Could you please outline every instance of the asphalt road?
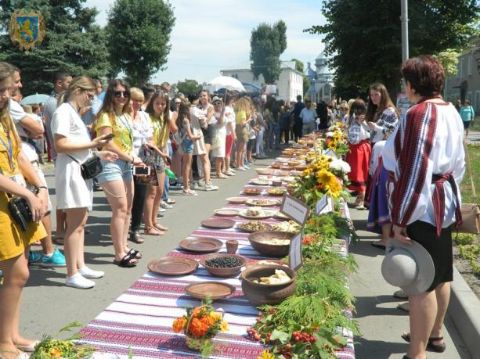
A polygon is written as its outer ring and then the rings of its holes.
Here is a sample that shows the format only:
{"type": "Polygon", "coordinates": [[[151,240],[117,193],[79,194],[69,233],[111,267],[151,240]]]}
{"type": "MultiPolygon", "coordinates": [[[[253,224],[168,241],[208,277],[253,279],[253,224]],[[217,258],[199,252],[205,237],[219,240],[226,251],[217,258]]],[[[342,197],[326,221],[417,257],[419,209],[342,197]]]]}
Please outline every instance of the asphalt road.
{"type": "MultiPolygon", "coordinates": [[[[144,244],[132,244],[132,248],[141,249],[144,257],[136,268],[121,268],[112,264],[113,252],[109,234],[110,209],[102,192],[95,192],[94,205],[86,227],[93,232],[86,236],[86,262],[91,268],[105,271],[105,277],[96,281],[96,287],[88,290],[73,289],[64,285],[65,269],[31,268],[31,276],[24,293],[21,309],[21,331],[26,337],[39,338],[46,334],[56,336],[59,329],[76,320],[85,325],[95,317],[147,270],[146,266],[151,259],[160,258],[174,248],[179,241],[189,235],[199,224],[201,220],[207,218],[216,209],[225,205],[227,197],[238,195],[241,188],[249,179],[255,176],[255,171],[252,169],[246,172],[237,172],[236,176],[227,180],[214,180],[220,187],[219,192],[199,192],[199,197],[184,197],[178,192],[172,192],[172,197],[178,201],[173,209],[167,210],[165,217],[159,221],[171,229],[162,237],[145,236],[146,240],[144,244]]],[[[358,263],[359,270],[351,279],[350,287],[357,300],[357,310],[355,317],[359,324],[362,337],[356,338],[355,349],[357,358],[364,359],[402,358],[408,346],[400,337],[401,332],[408,331],[408,316],[396,308],[397,303],[391,295],[395,289],[384,281],[380,273],[380,266],[383,256],[381,251],[368,244],[377,236],[364,230],[367,211],[352,210],[351,214],[361,240],[350,249],[358,263]]],[[[455,328],[447,317],[445,336],[448,350],[442,354],[429,353],[429,358],[464,359],[470,358],[455,328]]],[[[52,171],[48,170],[47,180],[53,189],[52,171]]],[[[269,160],[257,161],[257,165],[269,164],[269,160]]],[[[53,203],[55,203],[54,190],[51,189],[53,203]]]]}

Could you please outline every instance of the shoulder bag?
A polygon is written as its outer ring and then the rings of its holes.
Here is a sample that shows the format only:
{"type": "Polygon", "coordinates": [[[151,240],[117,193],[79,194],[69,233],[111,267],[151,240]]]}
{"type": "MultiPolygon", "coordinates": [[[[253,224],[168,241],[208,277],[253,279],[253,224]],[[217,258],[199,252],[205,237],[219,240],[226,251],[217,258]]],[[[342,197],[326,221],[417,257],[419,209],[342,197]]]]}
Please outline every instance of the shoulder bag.
{"type": "Polygon", "coordinates": [[[102,172],[103,168],[100,158],[98,156],[94,155],[82,163],[81,163],[76,159],[73,156],[67,155],[69,157],[73,160],[79,164],[80,164],[82,177],[86,180],[94,178],[102,172]]]}

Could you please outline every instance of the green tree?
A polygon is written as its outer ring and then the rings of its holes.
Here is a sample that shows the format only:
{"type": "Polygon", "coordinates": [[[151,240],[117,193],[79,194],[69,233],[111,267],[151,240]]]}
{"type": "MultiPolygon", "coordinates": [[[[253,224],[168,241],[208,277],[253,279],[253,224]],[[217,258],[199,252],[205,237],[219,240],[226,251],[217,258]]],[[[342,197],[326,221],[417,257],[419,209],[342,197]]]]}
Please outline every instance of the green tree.
{"type": "Polygon", "coordinates": [[[105,35],[101,28],[95,24],[96,9],[84,7],[85,0],[0,0],[0,43],[0,61],[8,61],[21,69],[23,82],[23,93],[28,95],[35,92],[44,93],[50,93],[53,88],[52,82],[54,72],[64,71],[74,75],[86,75],[94,77],[104,77],[108,72],[110,67],[106,50],[105,35]],[[27,52],[19,50],[18,45],[13,45],[7,32],[11,14],[15,9],[24,9],[40,11],[44,18],[46,27],[46,35],[42,44],[27,52]]]}
{"type": "Polygon", "coordinates": [[[201,86],[196,80],[190,79],[185,79],[184,81],[180,81],[175,85],[177,90],[177,91],[182,93],[186,96],[198,94],[202,88],[202,84],[201,86]]]}
{"type": "MultiPolygon", "coordinates": [[[[365,89],[373,82],[381,80],[394,95],[400,88],[401,42],[400,4],[398,1],[382,0],[325,0],[322,11],[326,19],[326,24],[321,26],[313,26],[305,31],[325,35],[326,53],[333,56],[330,64],[336,71],[335,83],[338,94],[347,99],[351,95],[346,89],[356,86],[365,89]]],[[[475,31],[473,23],[480,12],[476,0],[409,0],[409,43],[410,57],[422,54],[437,54],[448,49],[460,50],[475,31]]]]}
{"type": "Polygon", "coordinates": [[[264,23],[260,24],[256,29],[252,30],[250,42],[251,47],[250,60],[252,61],[251,68],[256,79],[262,74],[267,84],[268,83],[274,83],[280,77],[281,67],[280,56],[285,50],[287,46],[286,29],[286,25],[283,21],[279,21],[273,25],[269,25],[264,23]]]}
{"type": "Polygon", "coordinates": [[[108,48],[110,55],[110,61],[112,65],[114,74],[124,71],[132,84],[141,85],[147,83],[151,76],[160,69],[164,69],[171,47],[169,43],[171,33],[175,20],[172,7],[169,2],[161,0],[117,0],[109,13],[107,29],[108,48]]]}

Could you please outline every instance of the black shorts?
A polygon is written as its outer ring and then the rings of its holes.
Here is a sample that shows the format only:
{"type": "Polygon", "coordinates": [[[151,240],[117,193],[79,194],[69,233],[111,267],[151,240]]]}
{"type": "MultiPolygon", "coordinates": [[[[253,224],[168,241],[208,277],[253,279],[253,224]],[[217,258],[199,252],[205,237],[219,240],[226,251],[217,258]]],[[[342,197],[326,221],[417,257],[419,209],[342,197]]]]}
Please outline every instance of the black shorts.
{"type": "Polygon", "coordinates": [[[471,121],[463,121],[462,120],[463,124],[465,130],[469,128],[471,121]]]}
{"type": "Polygon", "coordinates": [[[452,238],[452,226],[443,229],[439,238],[436,237],[436,227],[426,222],[417,221],[407,226],[407,233],[410,238],[418,242],[428,251],[432,258],[435,266],[435,276],[432,285],[427,289],[427,293],[433,290],[442,283],[453,281],[453,261],[452,238]]]}
{"type": "Polygon", "coordinates": [[[256,139],[249,139],[247,143],[247,151],[249,151],[253,152],[255,148],[256,143],[256,139]]]}
{"type": "Polygon", "coordinates": [[[213,138],[215,134],[215,125],[211,124],[213,125],[208,125],[208,127],[206,129],[202,128],[202,130],[204,137],[204,143],[207,144],[212,144],[213,138]]]}

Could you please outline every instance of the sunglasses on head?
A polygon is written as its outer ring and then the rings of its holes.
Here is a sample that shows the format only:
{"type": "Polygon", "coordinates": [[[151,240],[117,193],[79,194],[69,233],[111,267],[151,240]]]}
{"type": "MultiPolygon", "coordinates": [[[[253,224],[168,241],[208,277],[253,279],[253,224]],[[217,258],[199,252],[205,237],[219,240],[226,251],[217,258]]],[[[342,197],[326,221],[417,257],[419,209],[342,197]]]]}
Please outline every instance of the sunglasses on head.
{"type": "Polygon", "coordinates": [[[114,97],[120,98],[121,97],[125,97],[125,98],[130,96],[130,92],[128,91],[114,91],[114,97]]]}

